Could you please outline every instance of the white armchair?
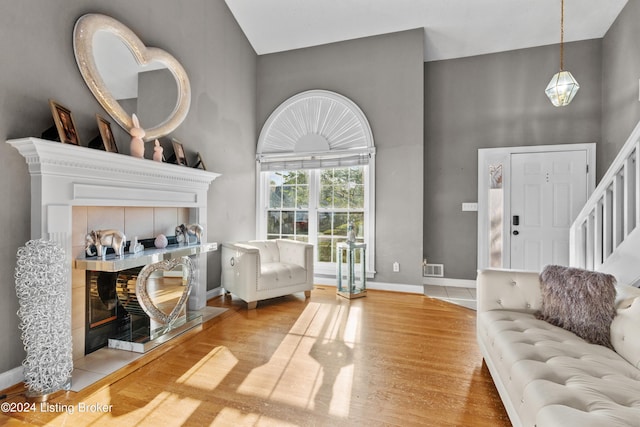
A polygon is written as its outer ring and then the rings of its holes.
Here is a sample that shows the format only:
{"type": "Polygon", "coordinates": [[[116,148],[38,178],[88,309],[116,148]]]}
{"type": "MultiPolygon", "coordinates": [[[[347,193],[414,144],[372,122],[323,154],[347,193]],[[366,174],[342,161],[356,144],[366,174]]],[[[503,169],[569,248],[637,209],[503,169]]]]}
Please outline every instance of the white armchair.
{"type": "Polygon", "coordinates": [[[307,243],[283,239],[261,240],[238,243],[222,243],[222,263],[221,284],[224,289],[240,298],[248,303],[248,309],[255,309],[258,301],[304,291],[307,299],[313,287],[313,245],[307,243]]]}

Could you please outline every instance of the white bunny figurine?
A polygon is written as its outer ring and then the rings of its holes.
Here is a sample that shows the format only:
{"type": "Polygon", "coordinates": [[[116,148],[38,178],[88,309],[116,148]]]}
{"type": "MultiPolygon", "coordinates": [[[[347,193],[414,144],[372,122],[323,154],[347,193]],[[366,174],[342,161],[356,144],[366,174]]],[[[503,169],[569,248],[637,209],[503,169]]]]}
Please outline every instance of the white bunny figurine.
{"type": "Polygon", "coordinates": [[[142,138],[145,134],[144,129],[140,127],[139,121],[136,115],[134,113],[132,117],[133,126],[129,132],[132,137],[130,145],[130,154],[135,157],[144,158],[144,142],[142,138]]]}

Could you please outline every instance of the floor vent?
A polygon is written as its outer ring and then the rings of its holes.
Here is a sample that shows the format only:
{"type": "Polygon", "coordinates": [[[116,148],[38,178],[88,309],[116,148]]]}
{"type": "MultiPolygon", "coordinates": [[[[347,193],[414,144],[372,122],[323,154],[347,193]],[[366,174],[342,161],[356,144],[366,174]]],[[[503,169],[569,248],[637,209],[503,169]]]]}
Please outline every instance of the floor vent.
{"type": "Polygon", "coordinates": [[[426,277],[443,277],[444,275],[444,265],[442,264],[423,264],[423,276],[426,277]]]}

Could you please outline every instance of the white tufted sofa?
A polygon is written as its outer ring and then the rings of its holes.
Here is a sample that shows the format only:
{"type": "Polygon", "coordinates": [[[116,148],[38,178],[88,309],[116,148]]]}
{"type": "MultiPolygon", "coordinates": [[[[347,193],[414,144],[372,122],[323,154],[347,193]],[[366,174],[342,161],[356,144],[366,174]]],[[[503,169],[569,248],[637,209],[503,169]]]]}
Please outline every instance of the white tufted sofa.
{"type": "Polygon", "coordinates": [[[240,243],[222,243],[222,260],[221,285],[227,291],[237,296],[248,303],[248,309],[255,309],[258,301],[304,291],[307,299],[313,287],[314,270],[313,265],[313,245],[307,243],[284,239],[258,240],[240,243]]]}
{"type": "Polygon", "coordinates": [[[640,289],[627,286],[617,286],[617,314],[611,325],[611,341],[615,351],[605,347],[588,343],[571,332],[534,318],[534,313],[541,306],[541,293],[538,273],[508,270],[484,270],[477,273],[477,335],[479,346],[513,426],[562,427],[576,426],[587,427],[640,426],[640,289]]]}

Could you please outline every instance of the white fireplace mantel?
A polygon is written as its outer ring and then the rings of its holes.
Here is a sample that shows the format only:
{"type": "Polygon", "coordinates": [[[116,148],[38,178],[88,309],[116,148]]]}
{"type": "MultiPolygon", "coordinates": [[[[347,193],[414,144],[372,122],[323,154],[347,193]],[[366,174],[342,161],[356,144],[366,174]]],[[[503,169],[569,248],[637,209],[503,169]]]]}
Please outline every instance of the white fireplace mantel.
{"type": "MultiPolygon", "coordinates": [[[[72,263],[72,206],[170,207],[192,207],[190,221],[200,223],[207,231],[207,194],[209,186],[220,174],[192,168],[72,145],[34,138],[24,138],[5,141],[20,152],[26,161],[31,178],[31,239],[41,238],[56,241],[65,249],[70,267],[72,263]]],[[[199,266],[202,279],[192,292],[189,303],[190,309],[198,310],[206,305],[206,262],[200,262],[199,266]]]]}
{"type": "MultiPolygon", "coordinates": [[[[34,138],[25,138],[6,141],[23,155],[28,166],[32,181],[32,219],[31,232],[32,238],[48,238],[59,230],[56,224],[47,224],[46,208],[51,205],[82,206],[151,206],[188,207],[206,209],[208,188],[211,182],[217,178],[219,174],[197,169],[93,149],[34,138]]],[[[198,219],[205,222],[207,216],[198,219]]]]}

